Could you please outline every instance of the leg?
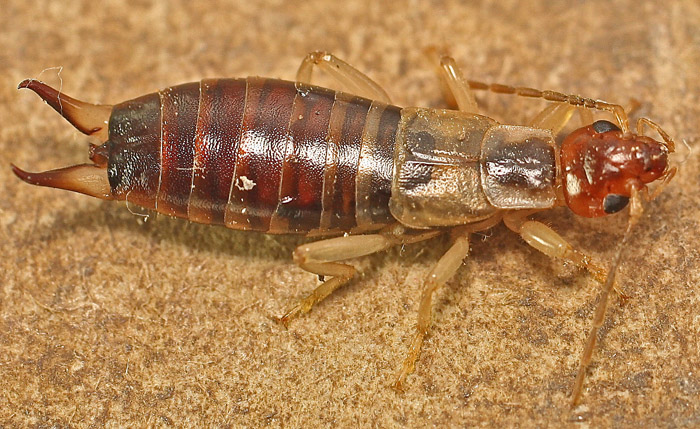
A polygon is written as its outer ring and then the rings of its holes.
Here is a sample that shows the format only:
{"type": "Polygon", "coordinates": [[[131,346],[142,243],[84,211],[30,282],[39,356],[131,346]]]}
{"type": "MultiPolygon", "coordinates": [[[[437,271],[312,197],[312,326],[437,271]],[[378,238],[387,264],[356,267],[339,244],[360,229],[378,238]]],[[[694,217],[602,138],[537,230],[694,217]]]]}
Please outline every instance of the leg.
{"type": "Polygon", "coordinates": [[[356,272],[355,267],[335,261],[339,261],[364,256],[384,250],[398,244],[411,243],[431,238],[441,234],[441,231],[427,231],[422,233],[411,235],[399,233],[390,230],[382,234],[374,234],[337,237],[299,246],[294,252],[294,260],[302,269],[319,275],[333,277],[325,281],[281,317],[280,321],[286,325],[292,318],[309,312],[314,305],[324,299],[339,287],[348,282],[356,272]]]}
{"type": "Polygon", "coordinates": [[[315,51],[307,55],[302,62],[297,72],[296,80],[303,83],[311,84],[312,71],[315,66],[325,71],[337,81],[341,86],[354,94],[371,99],[381,101],[390,105],[391,102],[389,97],[382,87],[375,82],[366,75],[347,63],[328,53],[320,51],[315,51]]]}
{"type": "Polygon", "coordinates": [[[590,109],[582,108],[584,107],[579,107],[578,109],[579,119],[582,127],[583,126],[587,126],[593,124],[594,120],[593,114],[592,113],[590,109]]]}
{"type": "MultiPolygon", "coordinates": [[[[606,270],[602,267],[594,262],[591,257],[575,249],[562,237],[557,232],[540,222],[526,219],[527,213],[512,212],[504,215],[504,222],[508,228],[519,234],[529,245],[551,257],[565,260],[587,270],[599,283],[604,284],[606,280],[606,270]]],[[[623,300],[627,297],[616,287],[615,290],[623,300]]]]}
{"type": "Polygon", "coordinates": [[[442,285],[453,276],[469,253],[468,231],[461,230],[456,236],[451,247],[440,259],[428,275],[425,281],[425,285],[421,296],[418,313],[418,318],[415,335],[397,378],[393,385],[394,389],[401,391],[406,378],[415,369],[415,363],[419,356],[424,338],[427,334],[431,323],[432,303],[432,296],[436,289],[442,285]]]}
{"type": "Polygon", "coordinates": [[[558,134],[568,122],[576,109],[576,107],[569,104],[561,103],[557,103],[555,104],[550,104],[530,122],[530,126],[543,129],[550,129],[554,135],[558,134]]]}
{"type": "Polygon", "coordinates": [[[443,56],[440,60],[440,71],[460,111],[474,113],[478,113],[478,106],[473,93],[453,58],[448,56],[443,56]]]}
{"type": "Polygon", "coordinates": [[[446,100],[450,108],[456,107],[458,110],[471,113],[478,113],[478,106],[473,93],[454,59],[450,56],[441,54],[435,46],[427,48],[425,53],[433,64],[440,78],[442,89],[446,100]]]}
{"type": "Polygon", "coordinates": [[[469,244],[468,237],[470,233],[490,229],[501,221],[502,217],[499,213],[490,218],[464,226],[454,228],[451,232],[453,243],[449,250],[443,255],[425,279],[424,289],[422,293],[419,306],[416,333],[396,380],[391,387],[398,391],[402,391],[404,383],[408,375],[412,373],[421,350],[423,341],[429,329],[431,323],[432,303],[432,295],[436,289],[449,280],[459,268],[469,252],[469,244]]]}
{"type": "Polygon", "coordinates": [[[449,95],[453,98],[459,110],[470,113],[478,113],[478,106],[474,95],[454,59],[449,56],[442,56],[439,60],[438,69],[443,82],[446,87],[449,91],[449,95]]]}

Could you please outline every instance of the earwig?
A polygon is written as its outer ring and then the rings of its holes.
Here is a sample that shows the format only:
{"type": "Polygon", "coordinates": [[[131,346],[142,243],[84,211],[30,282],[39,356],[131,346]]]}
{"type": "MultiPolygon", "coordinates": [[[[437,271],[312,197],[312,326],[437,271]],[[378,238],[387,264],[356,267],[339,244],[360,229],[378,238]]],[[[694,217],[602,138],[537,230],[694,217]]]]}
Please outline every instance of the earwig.
{"type": "Polygon", "coordinates": [[[419,242],[450,232],[452,244],[424,280],[415,335],[393,386],[400,391],[413,369],[431,322],[432,294],[455,273],[469,253],[469,234],[489,229],[502,221],[530,245],[548,255],[587,269],[603,288],[572,391],[572,406],[577,403],[610,295],[624,245],[643,210],[642,202],[655,197],[676,172],[667,159],[675,148],[674,141],[657,124],[646,118],[638,119],[636,132],[631,132],[627,112],[619,105],[561,93],[465,80],[452,57],[441,56],[435,65],[458,110],[393,106],[386,92],[369,77],[332,55],[317,51],[304,58],[295,82],[253,77],[242,79],[210,79],[179,85],[112,106],[82,103],[36,80],[24,80],[18,87],[31,89],[79,130],[104,142],[89,148],[90,163],[33,174],[12,165],[14,173],[26,183],[69,190],[108,200],[123,200],[161,213],[195,222],[277,234],[337,235],[298,247],[292,256],[299,267],[326,280],[279,319],[286,325],[354,277],[357,269],[342,261],[378,252],[396,245],[419,242]],[[565,206],[582,217],[600,217],[622,211],[629,204],[630,214],[624,238],[609,272],[572,246],[550,227],[529,218],[535,212],[565,206]],[[504,125],[479,113],[473,89],[541,98],[552,102],[526,126],[504,125]],[[314,86],[310,84],[313,67],[323,69],[355,95],[314,86]],[[554,140],[577,109],[588,123],[567,135],[559,146],[554,140]],[[618,123],[592,119],[591,110],[608,111],[618,123]],[[645,126],[659,133],[661,142],[643,134],[645,126]],[[647,185],[655,182],[660,185],[650,196],[647,185]]]}

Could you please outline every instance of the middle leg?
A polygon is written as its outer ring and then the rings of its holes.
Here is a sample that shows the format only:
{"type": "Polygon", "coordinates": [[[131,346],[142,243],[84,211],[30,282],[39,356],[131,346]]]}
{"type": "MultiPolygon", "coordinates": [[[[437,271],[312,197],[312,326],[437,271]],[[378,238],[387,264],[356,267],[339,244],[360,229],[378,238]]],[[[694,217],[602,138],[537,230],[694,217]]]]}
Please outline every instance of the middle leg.
{"type": "Polygon", "coordinates": [[[463,261],[468,256],[469,250],[468,231],[461,230],[455,234],[452,246],[440,259],[429,273],[425,280],[425,285],[420,300],[416,330],[407,355],[402,364],[396,380],[391,387],[398,391],[403,391],[403,386],[408,375],[414,371],[416,362],[420,354],[424,339],[430,328],[432,312],[432,299],[433,293],[456,273],[463,261]]]}
{"type": "Polygon", "coordinates": [[[468,113],[478,113],[478,106],[475,97],[457,64],[453,57],[443,55],[440,59],[439,68],[441,75],[455,100],[459,110],[468,113]]]}
{"type": "Polygon", "coordinates": [[[431,47],[426,50],[426,54],[435,68],[441,81],[443,92],[451,109],[455,104],[459,111],[470,113],[478,113],[478,106],[473,92],[470,88],[454,58],[448,55],[441,54],[436,47],[431,47]]]}
{"type": "Polygon", "coordinates": [[[432,312],[432,294],[455,274],[469,253],[469,234],[491,228],[500,222],[502,217],[499,213],[490,218],[470,224],[454,228],[451,232],[453,243],[449,250],[442,256],[430,272],[424,281],[424,288],[421,296],[416,327],[416,332],[410,346],[408,354],[404,360],[396,380],[391,387],[398,391],[403,391],[403,386],[408,375],[412,373],[415,367],[415,363],[419,357],[424,339],[430,328],[432,312]]]}

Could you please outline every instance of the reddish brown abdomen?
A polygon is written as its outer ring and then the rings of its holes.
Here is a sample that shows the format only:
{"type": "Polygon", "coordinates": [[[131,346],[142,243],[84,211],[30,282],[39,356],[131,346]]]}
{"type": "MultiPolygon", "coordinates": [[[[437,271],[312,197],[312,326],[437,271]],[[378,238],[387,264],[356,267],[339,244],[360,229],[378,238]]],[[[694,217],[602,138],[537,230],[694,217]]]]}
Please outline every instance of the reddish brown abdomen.
{"type": "Polygon", "coordinates": [[[274,233],[305,233],[313,231],[350,231],[354,229],[375,229],[392,221],[388,206],[392,179],[395,138],[400,115],[400,108],[325,89],[291,82],[260,78],[214,79],[177,86],[115,106],[110,120],[109,165],[110,184],[116,197],[171,215],[206,224],[224,224],[228,227],[274,233]]]}

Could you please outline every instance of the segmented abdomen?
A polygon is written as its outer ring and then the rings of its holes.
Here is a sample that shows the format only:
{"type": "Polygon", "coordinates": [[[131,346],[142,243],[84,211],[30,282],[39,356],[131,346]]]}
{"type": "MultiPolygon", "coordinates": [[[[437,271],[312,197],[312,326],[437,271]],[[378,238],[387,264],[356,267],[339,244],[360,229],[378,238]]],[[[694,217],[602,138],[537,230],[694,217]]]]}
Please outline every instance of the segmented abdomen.
{"type": "Polygon", "coordinates": [[[391,189],[395,140],[401,112],[398,107],[300,83],[253,77],[245,79],[213,79],[176,86],[115,106],[109,123],[110,133],[108,174],[114,195],[159,212],[208,224],[223,224],[231,228],[277,233],[304,233],[312,231],[343,231],[375,229],[392,221],[388,206],[391,189]]]}

